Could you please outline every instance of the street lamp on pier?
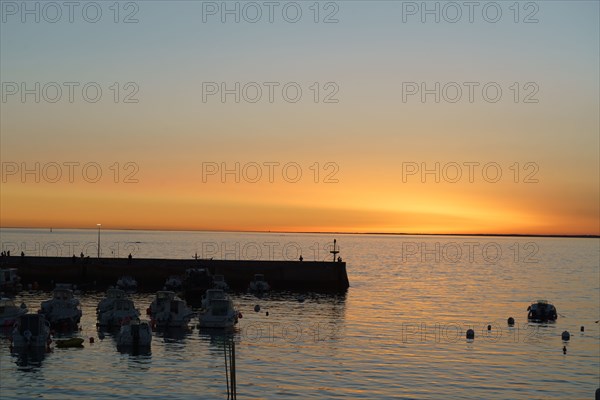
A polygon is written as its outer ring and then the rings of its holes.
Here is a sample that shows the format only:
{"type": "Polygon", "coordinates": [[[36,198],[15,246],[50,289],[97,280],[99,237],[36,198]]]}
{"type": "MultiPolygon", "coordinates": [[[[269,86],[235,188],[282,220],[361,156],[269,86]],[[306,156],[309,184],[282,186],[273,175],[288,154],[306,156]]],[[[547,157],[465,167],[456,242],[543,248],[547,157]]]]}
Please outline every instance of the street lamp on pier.
{"type": "Polygon", "coordinates": [[[100,232],[101,224],[97,224],[98,230],[98,242],[97,246],[98,250],[97,255],[98,259],[100,259],[100,232]]]}

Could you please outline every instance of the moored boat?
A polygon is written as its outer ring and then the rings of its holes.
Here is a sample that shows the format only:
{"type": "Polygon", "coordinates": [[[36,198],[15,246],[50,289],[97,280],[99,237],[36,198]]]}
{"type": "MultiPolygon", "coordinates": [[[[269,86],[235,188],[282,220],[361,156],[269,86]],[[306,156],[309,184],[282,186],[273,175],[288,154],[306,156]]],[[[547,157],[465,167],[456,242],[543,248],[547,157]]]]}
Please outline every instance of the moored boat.
{"type": "Polygon", "coordinates": [[[213,328],[222,329],[231,328],[238,322],[239,312],[234,308],[233,303],[227,295],[225,299],[213,299],[209,304],[207,308],[199,317],[199,328],[213,328]]]}
{"type": "Polygon", "coordinates": [[[135,307],[134,303],[131,299],[125,298],[117,299],[113,302],[111,307],[103,312],[98,314],[98,326],[107,328],[118,327],[132,319],[138,318],[140,315],[139,311],[135,307]]]}
{"type": "Polygon", "coordinates": [[[67,331],[76,329],[80,321],[82,315],[79,300],[73,296],[73,291],[66,285],[58,284],[52,292],[52,299],[47,300],[42,302],[40,312],[49,322],[53,328],[63,331],[67,331]]]}
{"type": "Polygon", "coordinates": [[[128,293],[135,293],[137,290],[138,283],[137,282],[133,277],[129,276],[126,275],[119,278],[116,284],[117,288],[123,290],[128,293]]]}
{"type": "Polygon", "coordinates": [[[249,291],[254,292],[260,293],[262,292],[269,291],[270,290],[270,286],[266,281],[264,275],[265,274],[255,274],[253,280],[250,282],[249,287],[249,291]]]}
{"type": "Polygon", "coordinates": [[[25,314],[18,317],[17,321],[14,326],[12,334],[12,346],[14,350],[35,349],[48,349],[51,342],[50,331],[50,324],[42,314],[25,314]]]}
{"type": "Polygon", "coordinates": [[[161,328],[175,327],[173,328],[187,327],[191,319],[195,314],[192,309],[188,307],[186,302],[180,298],[176,296],[174,292],[168,291],[159,291],[148,309],[148,313],[151,317],[153,326],[161,328]]]}
{"type": "Polygon", "coordinates": [[[555,321],[557,318],[557,311],[554,305],[550,304],[547,300],[539,300],[528,307],[528,319],[534,321],[538,322],[542,322],[555,321]]]}
{"type": "Polygon", "coordinates": [[[148,322],[140,322],[139,318],[134,318],[126,324],[122,325],[119,332],[116,337],[117,347],[124,349],[131,348],[135,349],[140,348],[148,348],[151,346],[152,336],[152,331],[148,322]]]}
{"type": "Polygon", "coordinates": [[[11,298],[0,298],[0,328],[7,327],[12,327],[17,320],[19,316],[26,314],[28,310],[25,304],[23,303],[18,307],[11,298]]]}
{"type": "Polygon", "coordinates": [[[201,300],[201,298],[208,289],[212,287],[212,276],[209,270],[206,268],[198,267],[200,268],[188,268],[185,272],[185,276],[182,285],[184,298],[193,304],[195,304],[201,300]]]}
{"type": "Polygon", "coordinates": [[[166,279],[165,284],[165,289],[168,291],[174,291],[174,292],[182,290],[183,280],[181,276],[177,275],[171,275],[166,279]]]}
{"type": "Polygon", "coordinates": [[[100,314],[112,308],[114,302],[119,299],[123,299],[127,298],[127,294],[124,290],[117,288],[109,288],[106,293],[106,297],[101,300],[98,305],[96,309],[97,314],[100,314]]]}
{"type": "Polygon", "coordinates": [[[19,292],[22,288],[21,279],[16,272],[18,272],[17,268],[7,268],[5,269],[0,269],[0,291],[9,294],[13,294],[19,292]]]}
{"type": "Polygon", "coordinates": [[[226,282],[224,276],[224,275],[217,274],[213,276],[213,288],[215,289],[219,289],[225,291],[229,290],[229,286],[226,282]]]}
{"type": "Polygon", "coordinates": [[[204,309],[208,309],[208,308],[213,300],[219,300],[226,299],[226,294],[223,290],[217,289],[208,289],[202,299],[201,306],[204,309]]]}

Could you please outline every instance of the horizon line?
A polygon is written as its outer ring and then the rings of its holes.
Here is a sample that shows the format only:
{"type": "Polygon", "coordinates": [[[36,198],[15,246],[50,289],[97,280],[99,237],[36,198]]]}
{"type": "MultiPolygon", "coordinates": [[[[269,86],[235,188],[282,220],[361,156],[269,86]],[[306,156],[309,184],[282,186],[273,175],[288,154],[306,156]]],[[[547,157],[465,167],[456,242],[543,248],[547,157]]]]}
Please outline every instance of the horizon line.
{"type": "MultiPolygon", "coordinates": [[[[378,235],[401,236],[461,236],[480,237],[484,236],[497,237],[532,237],[565,238],[600,238],[600,235],[590,234],[541,234],[533,233],[529,234],[521,233],[419,233],[397,232],[367,232],[319,231],[297,231],[275,230],[230,230],[208,229],[174,229],[162,228],[158,229],[146,228],[104,228],[104,230],[123,231],[153,231],[176,232],[212,232],[235,233],[274,233],[297,234],[363,235],[378,235]]],[[[48,227],[28,227],[10,226],[4,227],[0,226],[0,229],[48,229],[67,230],[71,229],[75,230],[96,230],[99,228],[89,227],[62,227],[58,228],[48,227]]]]}

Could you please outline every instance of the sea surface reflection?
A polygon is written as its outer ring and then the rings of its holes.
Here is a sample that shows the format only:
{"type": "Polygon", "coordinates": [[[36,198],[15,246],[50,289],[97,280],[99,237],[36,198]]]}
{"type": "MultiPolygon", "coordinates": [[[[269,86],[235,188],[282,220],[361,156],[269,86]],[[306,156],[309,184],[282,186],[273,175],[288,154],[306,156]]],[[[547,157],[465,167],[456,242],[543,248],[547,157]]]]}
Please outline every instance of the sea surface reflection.
{"type": "MultiPolygon", "coordinates": [[[[11,353],[9,334],[0,331],[0,376],[2,398],[174,398],[226,398],[232,389],[232,344],[235,352],[235,383],[239,398],[297,399],[347,398],[484,399],[575,398],[592,398],[600,380],[600,308],[600,248],[598,239],[447,237],[352,235],[337,235],[352,286],[345,295],[327,295],[316,293],[272,292],[260,298],[247,293],[232,293],[233,302],[243,315],[236,327],[227,333],[197,329],[197,318],[190,330],[155,331],[148,353],[118,352],[113,332],[100,332],[96,327],[96,307],[104,293],[82,292],[82,330],[74,334],[85,339],[84,349],[54,349],[51,353],[22,355],[11,353]],[[554,323],[528,323],[526,307],[542,297],[556,304],[560,318],[554,323]],[[467,328],[475,331],[474,341],[464,338],[467,328]],[[567,329],[571,334],[570,341],[563,341],[560,334],[567,329]],[[513,327],[506,324],[509,316],[516,318],[513,327]],[[466,250],[462,255],[449,251],[466,250]]],[[[106,232],[105,240],[141,242],[138,256],[190,257],[205,240],[229,244],[268,241],[297,243],[309,260],[308,249],[331,242],[331,237],[322,235],[207,233],[185,232],[106,232]]],[[[2,238],[17,243],[29,240],[58,240],[45,232],[12,232],[12,238],[4,229],[2,238]]],[[[23,293],[15,298],[34,312],[50,293],[23,293]]],[[[143,318],[154,294],[137,293],[132,297],[143,318]]],[[[82,231],[61,232],[59,240],[71,240],[82,235],[82,231]]]]}

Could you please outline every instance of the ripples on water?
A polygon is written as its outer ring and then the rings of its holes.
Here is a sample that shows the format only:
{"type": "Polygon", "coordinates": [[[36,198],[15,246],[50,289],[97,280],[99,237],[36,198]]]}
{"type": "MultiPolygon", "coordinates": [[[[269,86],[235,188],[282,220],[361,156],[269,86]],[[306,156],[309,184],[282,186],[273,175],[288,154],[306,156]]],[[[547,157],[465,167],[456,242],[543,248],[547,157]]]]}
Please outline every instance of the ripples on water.
{"type": "MultiPolygon", "coordinates": [[[[400,398],[505,399],[592,398],[600,382],[600,325],[593,322],[600,319],[600,246],[596,239],[432,237],[337,235],[352,286],[346,295],[332,296],[309,293],[301,303],[297,293],[275,293],[261,299],[245,294],[234,294],[234,301],[244,315],[232,336],[236,346],[237,390],[239,398],[400,398]],[[560,315],[554,324],[527,324],[526,307],[540,297],[554,302],[560,315]],[[470,327],[476,331],[475,341],[465,341],[465,331],[470,327]],[[559,334],[566,329],[572,333],[571,341],[563,344],[559,334]],[[510,315],[517,321],[511,329],[505,322],[510,315]],[[262,307],[259,313],[253,311],[255,303],[262,307]]],[[[39,359],[21,360],[10,353],[6,336],[0,339],[0,394],[2,398],[225,398],[225,336],[197,330],[154,335],[150,354],[135,355],[119,353],[110,334],[100,341],[95,326],[95,308],[103,293],[88,293],[80,296],[83,306],[82,337],[97,339],[82,349],[57,349],[39,359]]],[[[102,232],[105,247],[124,248],[134,242],[137,257],[189,258],[196,252],[201,256],[210,250],[215,258],[234,258],[260,247],[262,259],[269,259],[269,249],[274,249],[273,258],[295,258],[300,248],[306,260],[325,259],[332,236],[320,235],[150,232],[102,232]]],[[[2,229],[2,245],[25,242],[32,250],[37,243],[58,243],[95,241],[96,231],[56,231],[52,233],[2,229]]],[[[33,311],[49,293],[18,295],[33,311]]],[[[136,294],[133,299],[143,315],[150,303],[152,295],[136,294]]]]}

